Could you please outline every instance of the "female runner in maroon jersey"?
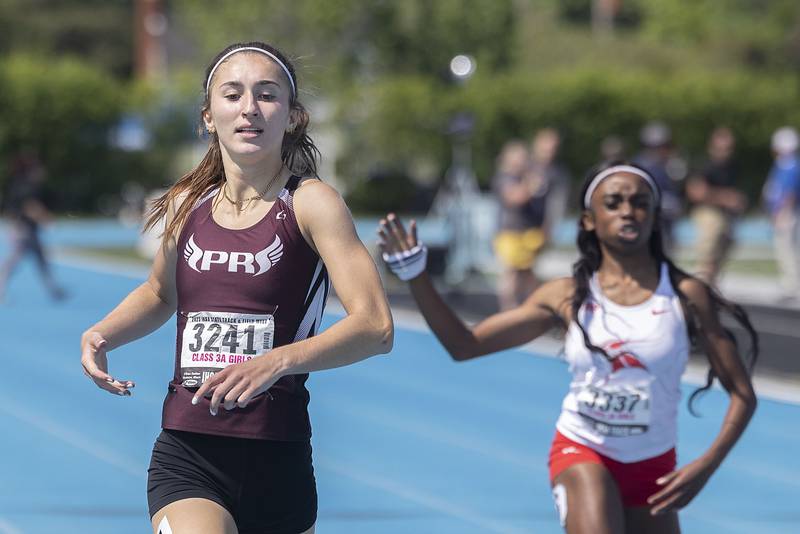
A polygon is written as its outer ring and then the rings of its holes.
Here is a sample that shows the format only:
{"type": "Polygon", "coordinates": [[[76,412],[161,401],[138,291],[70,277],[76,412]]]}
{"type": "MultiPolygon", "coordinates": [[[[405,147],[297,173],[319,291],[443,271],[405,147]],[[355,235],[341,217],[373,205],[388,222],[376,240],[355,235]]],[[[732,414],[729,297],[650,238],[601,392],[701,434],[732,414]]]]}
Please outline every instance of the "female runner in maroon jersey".
{"type": "Polygon", "coordinates": [[[306,379],[311,371],[343,366],[391,349],[393,336],[392,319],[375,265],[355,232],[351,217],[338,192],[317,178],[316,157],[319,153],[306,132],[310,118],[298,99],[296,75],[291,64],[281,52],[262,42],[230,45],[217,56],[207,70],[203,84],[206,97],[200,114],[211,139],[208,151],[198,167],[184,176],[155,203],[146,227],[166,217],[166,231],[148,279],[82,337],[82,366],[97,386],[115,394],[129,396],[135,383],[108,374],[106,352],[154,331],[177,312],[175,372],[163,406],[162,431],[154,447],[148,478],[148,499],[153,530],[159,534],[250,533],[292,534],[315,531],[317,500],[311,455],[306,379]],[[329,275],[348,316],[316,336],[329,287],[329,275]]]}

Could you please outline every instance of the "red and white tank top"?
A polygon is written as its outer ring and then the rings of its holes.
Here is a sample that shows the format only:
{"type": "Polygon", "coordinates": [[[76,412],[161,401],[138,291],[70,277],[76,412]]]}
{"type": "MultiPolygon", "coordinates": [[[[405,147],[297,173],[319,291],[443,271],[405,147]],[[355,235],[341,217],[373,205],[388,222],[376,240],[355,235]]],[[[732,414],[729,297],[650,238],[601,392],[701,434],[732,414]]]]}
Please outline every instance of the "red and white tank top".
{"type": "Polygon", "coordinates": [[[642,304],[630,306],[616,304],[603,295],[595,273],[590,282],[590,294],[580,309],[577,319],[587,332],[591,343],[604,349],[611,359],[598,352],[588,351],[577,324],[570,324],[567,332],[564,351],[572,376],[569,393],[565,397],[557,424],[557,430],[567,437],[617,461],[634,462],[657,456],[673,448],[677,439],[677,411],[681,396],[680,381],[688,359],[690,345],[683,310],[679,298],[670,281],[667,264],[661,264],[660,281],[655,293],[642,304]]]}
{"type": "Polygon", "coordinates": [[[329,288],[327,272],[321,260],[302,237],[293,209],[293,195],[301,179],[292,176],[272,207],[258,223],[246,229],[227,229],[216,223],[212,216],[212,205],[216,190],[201,199],[188,218],[179,236],[176,277],[178,305],[174,376],[164,403],[162,423],[163,428],[237,437],[294,441],[309,439],[311,431],[307,408],[310,396],[305,386],[308,374],[284,376],[267,393],[257,396],[247,406],[230,411],[220,408],[216,416],[209,414],[209,400],[203,399],[196,407],[191,404],[193,394],[203,381],[219,370],[264,354],[267,359],[271,349],[313,336],[319,327],[329,288]]]}

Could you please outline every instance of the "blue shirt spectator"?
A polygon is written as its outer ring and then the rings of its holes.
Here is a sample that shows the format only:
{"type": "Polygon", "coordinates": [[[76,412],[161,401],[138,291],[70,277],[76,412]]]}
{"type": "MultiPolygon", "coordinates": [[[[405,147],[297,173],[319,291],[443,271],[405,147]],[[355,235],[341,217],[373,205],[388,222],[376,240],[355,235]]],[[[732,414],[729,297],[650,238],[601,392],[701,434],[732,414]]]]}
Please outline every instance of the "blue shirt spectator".
{"type": "Polygon", "coordinates": [[[775,216],[782,209],[789,198],[793,199],[794,209],[798,210],[800,195],[800,159],[796,153],[777,155],[765,184],[763,193],[766,209],[771,216],[775,216]]]}

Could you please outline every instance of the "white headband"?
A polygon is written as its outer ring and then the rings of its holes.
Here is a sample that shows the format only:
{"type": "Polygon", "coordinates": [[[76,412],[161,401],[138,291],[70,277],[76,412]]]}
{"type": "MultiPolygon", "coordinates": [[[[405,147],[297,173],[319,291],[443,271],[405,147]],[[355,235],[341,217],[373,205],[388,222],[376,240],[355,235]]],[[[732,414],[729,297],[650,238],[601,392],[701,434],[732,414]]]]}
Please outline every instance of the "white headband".
{"type": "Polygon", "coordinates": [[[224,61],[233,54],[244,51],[252,51],[261,53],[267,56],[277,63],[281,67],[289,81],[292,89],[292,96],[296,96],[296,87],[292,76],[286,65],[274,54],[261,48],[255,47],[239,47],[241,48],[236,48],[223,55],[216,63],[212,69],[210,70],[206,84],[206,95],[208,96],[211,81],[216,70],[220,65],[224,61]]]}
{"type": "Polygon", "coordinates": [[[651,189],[657,204],[660,202],[660,194],[658,186],[650,175],[639,168],[628,165],[616,165],[604,170],[595,176],[587,189],[583,200],[584,208],[589,209],[592,195],[601,182],[606,178],[614,174],[621,173],[626,173],[633,174],[642,178],[648,185],[651,189]]]}

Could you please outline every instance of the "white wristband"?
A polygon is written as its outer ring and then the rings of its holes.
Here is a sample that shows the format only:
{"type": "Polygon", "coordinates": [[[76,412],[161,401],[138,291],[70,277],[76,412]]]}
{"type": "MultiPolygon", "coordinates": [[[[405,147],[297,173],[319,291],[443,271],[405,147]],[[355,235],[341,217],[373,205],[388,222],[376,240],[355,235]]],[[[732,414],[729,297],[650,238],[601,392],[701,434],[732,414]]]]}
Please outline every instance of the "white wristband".
{"type": "Polygon", "coordinates": [[[420,243],[410,250],[391,254],[383,253],[382,257],[390,270],[403,281],[408,281],[418,276],[425,271],[427,262],[427,247],[420,243]]]}

